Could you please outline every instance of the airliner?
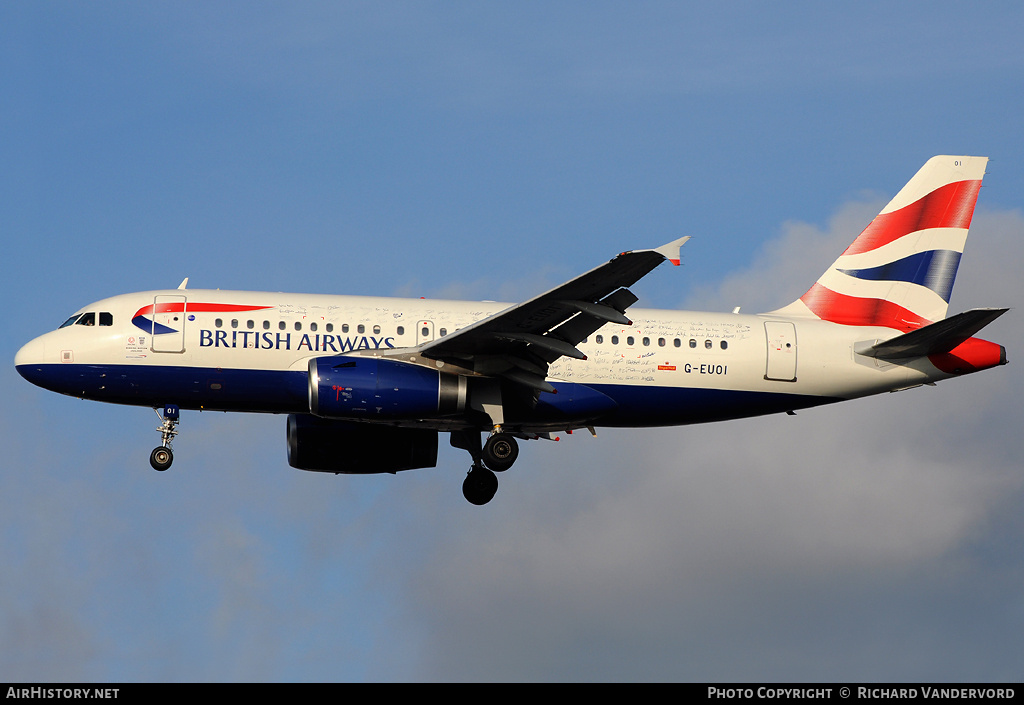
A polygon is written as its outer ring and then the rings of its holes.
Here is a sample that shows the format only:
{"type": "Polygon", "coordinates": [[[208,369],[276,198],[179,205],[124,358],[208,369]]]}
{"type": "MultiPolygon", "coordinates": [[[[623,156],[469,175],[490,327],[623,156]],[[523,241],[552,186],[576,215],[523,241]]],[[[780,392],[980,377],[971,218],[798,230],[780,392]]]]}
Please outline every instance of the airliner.
{"type": "Polygon", "coordinates": [[[494,498],[500,474],[516,462],[520,441],[556,438],[555,434],[584,429],[683,425],[781,413],[929,384],[1007,363],[1005,347],[973,336],[1008,308],[972,309],[947,318],[948,305],[988,158],[938,155],[928,161],[801,298],[782,308],[757,315],[631,308],[638,298],[628,289],[665,260],[677,266],[686,236],[654,249],[628,251],[547,292],[520,304],[189,289],[186,278],[178,288],[120,295],[84,306],[56,329],[29,342],[16,354],[15,367],[26,380],[45,389],[84,399],[154,408],[162,442],[150,453],[151,466],[161,472],[171,466],[181,409],[287,414],[287,462],[297,469],[342,474],[388,473],[436,466],[440,432],[473,459],[462,489],[467,501],[481,506],[494,498]]]}

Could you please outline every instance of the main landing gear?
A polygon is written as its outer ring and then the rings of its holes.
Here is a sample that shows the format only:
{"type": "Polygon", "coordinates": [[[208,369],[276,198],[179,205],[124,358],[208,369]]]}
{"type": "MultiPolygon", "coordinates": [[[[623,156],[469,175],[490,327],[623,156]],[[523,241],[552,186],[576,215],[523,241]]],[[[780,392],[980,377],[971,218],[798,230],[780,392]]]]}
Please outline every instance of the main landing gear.
{"type": "Polygon", "coordinates": [[[519,449],[515,437],[510,434],[498,431],[489,436],[482,449],[483,460],[487,467],[496,472],[503,472],[512,466],[518,457],[519,449]]]}
{"type": "Polygon", "coordinates": [[[180,410],[178,406],[172,405],[166,405],[162,412],[154,410],[162,420],[162,424],[157,430],[161,435],[162,443],[151,452],[150,463],[153,468],[158,471],[164,471],[170,467],[173,461],[173,453],[171,447],[171,441],[177,434],[176,426],[179,422],[180,410]]]}
{"type": "Polygon", "coordinates": [[[517,458],[519,453],[518,444],[514,436],[501,430],[500,426],[496,426],[482,447],[479,432],[474,430],[452,431],[451,436],[451,445],[467,450],[473,458],[473,463],[463,483],[463,494],[470,503],[480,506],[489,502],[494,496],[498,487],[498,481],[495,472],[502,472],[511,467],[517,458]]]}

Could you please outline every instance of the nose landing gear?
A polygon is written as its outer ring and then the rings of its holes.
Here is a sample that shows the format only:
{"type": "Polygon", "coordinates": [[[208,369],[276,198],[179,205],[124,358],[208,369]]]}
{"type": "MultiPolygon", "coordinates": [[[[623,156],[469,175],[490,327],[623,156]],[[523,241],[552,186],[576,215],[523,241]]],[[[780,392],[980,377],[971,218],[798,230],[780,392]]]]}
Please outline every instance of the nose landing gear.
{"type": "Polygon", "coordinates": [[[157,471],[164,471],[170,467],[173,461],[173,453],[171,447],[171,441],[178,433],[176,427],[179,422],[180,410],[177,405],[166,405],[162,412],[154,410],[163,422],[157,431],[161,433],[161,444],[152,451],[150,457],[150,464],[157,471]]]}

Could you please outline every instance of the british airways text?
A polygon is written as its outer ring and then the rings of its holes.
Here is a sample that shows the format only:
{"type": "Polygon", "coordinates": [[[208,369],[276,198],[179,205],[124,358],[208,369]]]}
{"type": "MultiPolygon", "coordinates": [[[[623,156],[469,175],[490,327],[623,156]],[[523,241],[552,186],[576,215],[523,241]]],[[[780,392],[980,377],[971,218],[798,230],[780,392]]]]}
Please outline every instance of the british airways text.
{"type": "Polygon", "coordinates": [[[234,331],[200,329],[200,347],[245,348],[263,350],[306,350],[318,352],[327,352],[342,353],[360,349],[394,348],[394,337],[359,336],[345,337],[327,334],[304,334],[300,336],[289,333],[281,333],[246,331],[234,331]]]}

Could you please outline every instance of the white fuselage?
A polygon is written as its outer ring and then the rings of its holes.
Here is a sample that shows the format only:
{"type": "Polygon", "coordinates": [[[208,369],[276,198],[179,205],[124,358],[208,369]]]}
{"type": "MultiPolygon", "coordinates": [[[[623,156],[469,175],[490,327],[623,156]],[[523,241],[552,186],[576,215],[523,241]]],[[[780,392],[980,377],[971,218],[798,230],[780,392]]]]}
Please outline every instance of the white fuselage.
{"type": "MultiPolygon", "coordinates": [[[[501,303],[207,290],[163,290],[115,296],[84,307],[78,321],[29,342],[18,354],[16,364],[23,375],[43,387],[85,398],[155,407],[172,403],[184,408],[308,414],[307,371],[310,358],[341,355],[384,356],[401,361],[418,346],[506,309],[501,303]]],[[[897,332],[887,328],[845,326],[809,318],[641,309],[630,309],[631,326],[608,323],[578,346],[588,359],[560,358],[551,365],[546,378],[554,384],[575,384],[593,388],[614,400],[619,408],[596,419],[566,419],[565,425],[647,426],[700,422],[779,412],[909,387],[952,376],[923,360],[897,365],[855,354],[855,345],[891,338],[897,332]]],[[[517,425],[525,429],[551,427],[552,420],[520,418],[517,425]]],[[[434,362],[410,356],[419,365],[434,362]]]]}

